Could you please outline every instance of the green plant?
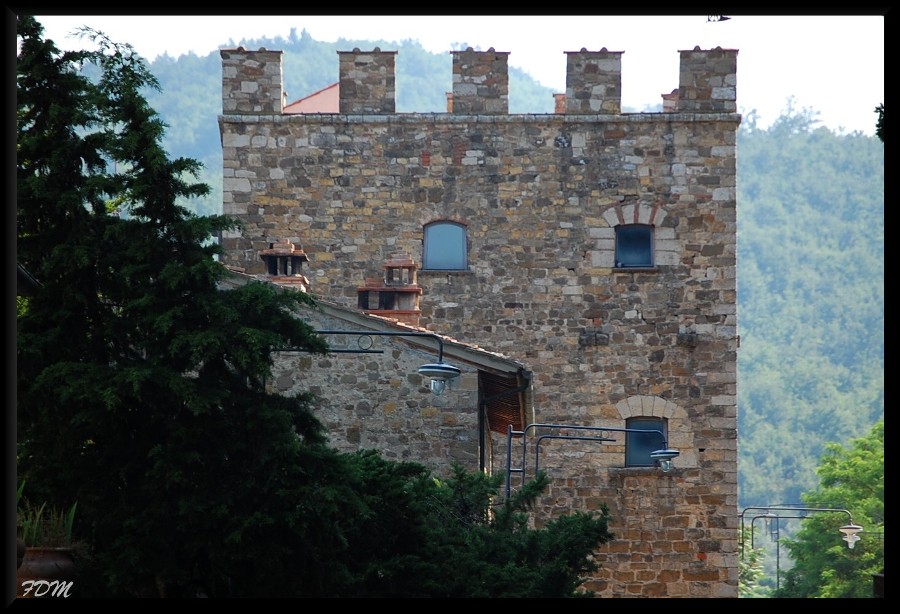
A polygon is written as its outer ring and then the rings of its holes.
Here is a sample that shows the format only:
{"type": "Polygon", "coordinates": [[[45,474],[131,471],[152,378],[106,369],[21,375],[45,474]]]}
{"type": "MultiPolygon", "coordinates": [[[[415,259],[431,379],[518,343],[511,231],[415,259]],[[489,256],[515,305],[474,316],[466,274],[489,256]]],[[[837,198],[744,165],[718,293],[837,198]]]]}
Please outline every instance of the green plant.
{"type": "Polygon", "coordinates": [[[23,497],[24,485],[24,480],[17,489],[17,528],[20,532],[20,536],[28,547],[70,547],[74,546],[73,535],[73,526],[77,503],[68,508],[49,507],[45,501],[39,505],[35,505],[23,497]]]}

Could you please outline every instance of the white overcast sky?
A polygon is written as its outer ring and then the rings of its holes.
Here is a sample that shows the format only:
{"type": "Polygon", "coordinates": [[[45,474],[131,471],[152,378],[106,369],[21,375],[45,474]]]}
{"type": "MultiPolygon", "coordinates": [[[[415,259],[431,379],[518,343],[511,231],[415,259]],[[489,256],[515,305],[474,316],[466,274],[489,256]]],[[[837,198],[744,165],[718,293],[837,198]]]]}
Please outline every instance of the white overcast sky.
{"type": "Polygon", "coordinates": [[[810,108],[818,113],[818,119],[828,128],[873,135],[877,116],[873,109],[884,100],[884,15],[732,15],[728,21],[709,22],[706,15],[670,15],[434,16],[179,15],[175,16],[37,15],[46,35],[62,49],[86,48],[87,42],[68,36],[77,27],[88,26],[101,31],[117,42],[129,43],[149,61],[164,53],[174,57],[191,52],[202,56],[248,39],[287,37],[294,28],[298,35],[305,29],[316,41],[333,42],[340,38],[397,42],[414,39],[430,52],[442,53],[467,46],[509,53],[509,66],[520,68],[554,91],[565,92],[566,51],[590,50],[622,51],[622,105],[638,109],[661,102],[660,96],[678,86],[679,51],[696,47],[737,49],[737,102],[740,113],[756,110],[760,126],[766,127],[783,112],[790,97],[795,109],[810,108]]]}

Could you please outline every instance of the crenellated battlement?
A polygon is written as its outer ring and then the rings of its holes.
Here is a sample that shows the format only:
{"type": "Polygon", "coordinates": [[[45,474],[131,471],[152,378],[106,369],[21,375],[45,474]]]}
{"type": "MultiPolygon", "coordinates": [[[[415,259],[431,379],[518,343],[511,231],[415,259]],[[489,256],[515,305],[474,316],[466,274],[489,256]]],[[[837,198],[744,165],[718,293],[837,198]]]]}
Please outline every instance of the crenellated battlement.
{"type": "Polygon", "coordinates": [[[453,102],[452,113],[464,115],[504,115],[508,113],[508,95],[509,89],[508,66],[508,52],[497,52],[492,48],[485,52],[475,51],[470,47],[463,51],[450,52],[453,56],[452,71],[453,102]]]}
{"type": "Polygon", "coordinates": [[[591,52],[584,48],[577,52],[567,52],[565,114],[621,114],[621,56],[623,52],[609,52],[605,47],[598,52],[591,52]]]}
{"type": "Polygon", "coordinates": [[[720,47],[706,51],[696,47],[690,51],[680,51],[679,89],[677,107],[678,112],[710,113],[723,112],[736,112],[736,64],[737,50],[724,50],[720,47]]]}
{"type": "Polygon", "coordinates": [[[395,112],[395,60],[397,51],[381,51],[377,46],[372,52],[361,52],[357,47],[350,51],[339,51],[339,94],[340,114],[390,114],[395,112]]]}
{"type": "Polygon", "coordinates": [[[257,51],[247,51],[240,47],[233,50],[221,50],[223,89],[223,112],[227,114],[259,114],[268,115],[281,113],[284,105],[284,94],[282,72],[282,51],[271,51],[261,48],[257,51]]]}
{"type": "MultiPolygon", "coordinates": [[[[736,113],[736,50],[716,49],[704,50],[696,47],[692,50],[681,50],[678,89],[665,96],[664,112],[697,113],[736,113]]],[[[253,51],[238,48],[220,50],[223,66],[223,111],[227,114],[279,114],[283,112],[284,100],[281,51],[269,51],[263,48],[253,51]]],[[[570,115],[621,115],[621,58],[624,51],[608,51],[605,47],[598,51],[567,51],[565,96],[556,95],[555,112],[570,115]]],[[[457,115],[508,115],[509,90],[508,53],[493,50],[475,51],[470,47],[461,51],[452,51],[452,92],[448,92],[448,112],[457,115]]],[[[346,114],[389,115],[396,112],[396,51],[383,51],[376,47],[373,51],[339,51],[339,113],[346,114]]],[[[661,84],[660,91],[669,91],[661,84]]]]}

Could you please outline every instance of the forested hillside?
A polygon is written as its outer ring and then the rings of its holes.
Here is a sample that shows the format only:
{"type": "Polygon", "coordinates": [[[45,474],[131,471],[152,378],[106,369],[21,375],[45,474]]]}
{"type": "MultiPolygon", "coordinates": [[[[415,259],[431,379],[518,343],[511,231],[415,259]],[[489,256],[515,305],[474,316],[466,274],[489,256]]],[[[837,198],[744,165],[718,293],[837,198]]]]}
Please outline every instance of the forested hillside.
{"type": "Polygon", "coordinates": [[[791,109],[791,105],[768,130],[757,130],[752,113],[745,117],[738,137],[738,297],[741,346],[739,357],[739,451],[741,504],[754,505],[800,501],[799,493],[816,487],[815,469],[825,442],[841,442],[863,435],[884,413],[884,145],[879,139],[858,134],[837,134],[815,126],[813,111],[791,109]]]}
{"type": "MultiPolygon", "coordinates": [[[[784,114],[769,129],[758,129],[752,112],[745,115],[738,137],[738,288],[740,349],[739,358],[739,478],[740,507],[800,502],[800,493],[813,489],[818,482],[815,470],[826,442],[845,443],[866,433],[884,413],[884,145],[878,138],[855,134],[837,134],[816,125],[814,110],[796,110],[787,100],[784,114]]],[[[165,143],[171,154],[199,159],[206,167],[205,181],[213,188],[208,197],[191,205],[201,214],[221,212],[222,159],[217,120],[221,110],[221,63],[216,49],[206,56],[162,57],[150,64],[163,90],[147,96],[169,127],[165,143]]],[[[451,89],[451,54],[432,54],[414,42],[356,41],[316,42],[306,32],[288,38],[240,41],[246,47],[284,50],[284,82],[291,102],[338,81],[338,51],[375,48],[397,51],[397,112],[432,112],[446,110],[445,93],[451,89]]],[[[554,93],[517,69],[510,68],[510,112],[552,113],[554,93]]]]}

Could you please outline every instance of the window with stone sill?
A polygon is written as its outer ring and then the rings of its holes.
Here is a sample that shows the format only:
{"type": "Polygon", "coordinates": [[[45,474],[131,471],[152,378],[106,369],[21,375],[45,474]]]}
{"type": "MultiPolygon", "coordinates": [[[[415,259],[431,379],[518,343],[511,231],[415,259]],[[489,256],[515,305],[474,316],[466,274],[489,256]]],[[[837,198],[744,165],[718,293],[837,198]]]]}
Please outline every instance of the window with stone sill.
{"type": "Polygon", "coordinates": [[[653,247],[653,226],[642,224],[629,224],[615,226],[615,268],[654,268],[653,247]]]}
{"type": "Polygon", "coordinates": [[[626,432],[625,467],[651,467],[656,466],[657,462],[650,458],[650,453],[666,447],[667,437],[667,424],[665,418],[647,417],[634,417],[626,420],[626,428],[648,431],[660,431],[658,432],[626,432]]]}
{"type": "Polygon", "coordinates": [[[428,224],[424,227],[423,250],[423,270],[460,271],[467,271],[467,235],[465,226],[455,222],[439,221],[428,224]]]}

